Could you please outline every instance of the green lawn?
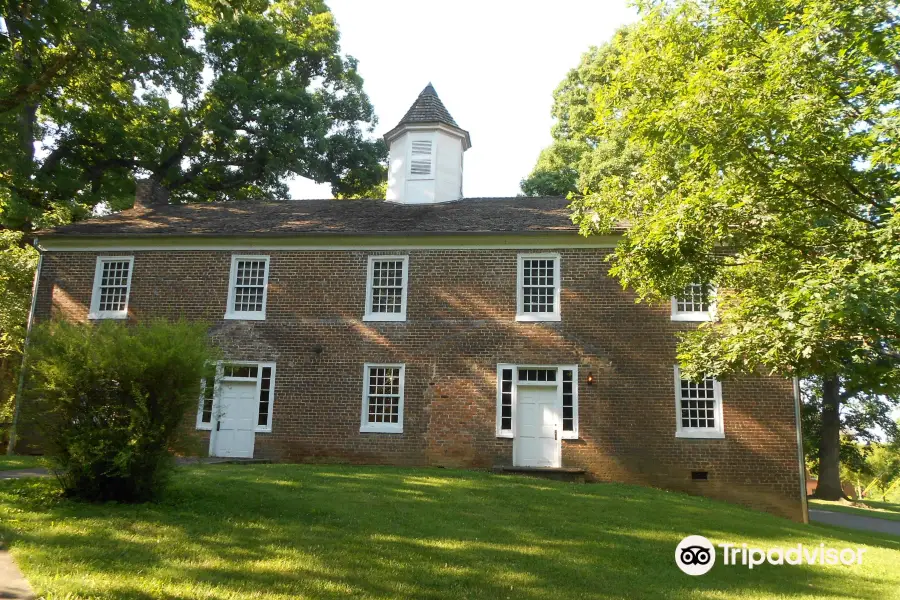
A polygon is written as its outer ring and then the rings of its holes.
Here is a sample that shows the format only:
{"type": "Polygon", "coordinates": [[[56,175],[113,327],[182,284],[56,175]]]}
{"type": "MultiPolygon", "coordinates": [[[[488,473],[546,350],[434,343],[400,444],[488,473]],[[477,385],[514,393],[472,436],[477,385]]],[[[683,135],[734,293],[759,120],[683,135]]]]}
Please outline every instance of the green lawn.
{"type": "Polygon", "coordinates": [[[863,516],[896,521],[900,521],[900,504],[866,500],[864,501],[857,501],[852,505],[845,501],[829,501],[810,499],[809,504],[810,508],[847,513],[863,516]]]}
{"type": "Polygon", "coordinates": [[[21,469],[41,467],[40,461],[41,457],[33,456],[21,456],[17,455],[9,456],[0,453],[0,471],[14,470],[21,469]]]}
{"type": "Polygon", "coordinates": [[[807,526],[726,504],[679,494],[615,484],[572,484],[452,470],[330,466],[260,465],[204,465],[181,469],[165,502],[138,506],[81,504],[59,499],[51,479],[0,482],[0,530],[13,555],[39,594],[48,598],[201,598],[205,599],[372,598],[528,598],[846,598],[896,598],[900,587],[900,539],[815,525],[807,526]],[[862,566],[765,566],[756,568],[716,566],[703,577],[684,576],[674,564],[675,545],[687,534],[704,534],[713,541],[764,546],[807,544],[868,548],[862,566]]]}

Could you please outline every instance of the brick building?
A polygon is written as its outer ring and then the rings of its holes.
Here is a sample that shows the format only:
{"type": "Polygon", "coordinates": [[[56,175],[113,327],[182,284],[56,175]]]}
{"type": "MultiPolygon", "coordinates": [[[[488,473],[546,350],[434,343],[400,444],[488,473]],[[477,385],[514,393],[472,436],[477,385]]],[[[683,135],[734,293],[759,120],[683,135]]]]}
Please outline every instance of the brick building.
{"type": "Polygon", "coordinates": [[[709,318],[713,307],[704,286],[693,286],[666,306],[639,304],[609,276],[607,258],[619,236],[581,238],[562,198],[461,198],[462,157],[470,142],[429,86],[386,140],[390,146],[388,200],[169,205],[160,189],[142,183],[136,208],[39,234],[41,257],[35,303],[35,318],[61,317],[75,320],[177,318],[204,320],[227,358],[205,388],[192,424],[209,454],[294,460],[466,467],[581,468],[592,480],[633,482],[713,496],[802,520],[804,480],[798,438],[797,407],[791,382],[774,378],[684,381],[675,363],[676,333],[709,318]]]}

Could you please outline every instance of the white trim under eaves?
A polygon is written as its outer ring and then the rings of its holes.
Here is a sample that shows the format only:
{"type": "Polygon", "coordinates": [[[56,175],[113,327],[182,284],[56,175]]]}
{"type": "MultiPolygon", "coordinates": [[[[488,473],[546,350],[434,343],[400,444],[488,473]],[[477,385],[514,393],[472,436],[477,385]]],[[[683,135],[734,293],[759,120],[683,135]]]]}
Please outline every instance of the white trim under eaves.
{"type": "Polygon", "coordinates": [[[404,250],[497,249],[535,250],[577,248],[615,248],[621,238],[617,235],[583,237],[574,232],[545,232],[537,234],[487,234],[380,236],[321,236],[315,237],[299,234],[294,237],[263,237],[161,236],[157,239],[140,238],[129,240],[124,236],[104,238],[56,237],[38,241],[37,247],[42,251],[83,252],[151,251],[155,250],[178,251],[194,250],[207,251],[233,251],[320,250],[324,251],[347,250],[381,250],[400,251],[404,250]]]}

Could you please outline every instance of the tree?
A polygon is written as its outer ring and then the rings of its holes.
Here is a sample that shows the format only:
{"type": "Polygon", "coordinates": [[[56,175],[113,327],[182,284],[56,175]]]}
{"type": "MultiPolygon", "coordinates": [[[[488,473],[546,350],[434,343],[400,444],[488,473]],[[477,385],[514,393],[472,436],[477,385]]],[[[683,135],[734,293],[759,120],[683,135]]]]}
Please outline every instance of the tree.
{"type": "Polygon", "coordinates": [[[591,126],[597,110],[596,101],[597,93],[608,81],[609,68],[617,60],[619,43],[628,35],[628,28],[623,28],[616,33],[612,41],[598,47],[593,47],[582,56],[579,66],[570,71],[555,91],[552,113],[555,123],[551,131],[553,142],[549,147],[543,149],[533,170],[519,185],[525,196],[564,196],[587,188],[591,182],[613,174],[624,175],[631,170],[639,158],[631,147],[626,146],[624,136],[612,131],[603,136],[598,136],[591,126]]]}
{"type": "MultiPolygon", "coordinates": [[[[890,440],[897,438],[900,431],[891,413],[895,405],[890,399],[863,391],[857,392],[855,396],[846,386],[841,385],[839,394],[840,406],[840,462],[846,471],[857,473],[864,471],[867,458],[867,451],[883,440],[884,435],[890,440]]],[[[822,438],[823,377],[813,376],[803,381],[801,389],[803,404],[801,408],[804,450],[812,473],[819,474],[819,450],[822,438]]]]}
{"type": "Polygon", "coordinates": [[[174,202],[286,197],[285,177],[297,175],[332,184],[335,194],[351,194],[374,187],[384,178],[386,150],[382,141],[367,138],[376,121],[354,59],[340,54],[338,29],[323,0],[260,0],[225,3],[214,0],[112,0],[108,2],[53,0],[44,3],[6,2],[0,8],[0,226],[25,230],[79,218],[101,203],[114,210],[132,205],[135,174],[151,178],[169,189],[174,202]]]}
{"type": "MultiPolygon", "coordinates": [[[[12,419],[13,396],[15,391],[15,382],[20,363],[31,296],[34,270],[37,260],[37,253],[32,247],[22,245],[22,233],[12,231],[0,231],[0,423],[9,423],[12,419]]],[[[0,430],[0,446],[4,433],[0,430]]]]}
{"type": "Polygon", "coordinates": [[[76,324],[58,320],[37,325],[33,330],[26,363],[28,384],[26,388],[27,408],[23,414],[32,431],[39,430],[44,438],[46,455],[66,494],[89,500],[146,501],[161,494],[173,460],[168,450],[188,414],[196,413],[203,378],[216,354],[209,344],[205,325],[159,321],[133,325],[109,321],[96,324],[76,324]]]}
{"type": "Polygon", "coordinates": [[[839,467],[841,398],[864,395],[896,401],[900,393],[900,223],[897,200],[900,189],[900,105],[895,101],[900,87],[900,24],[895,3],[885,0],[660,0],[639,2],[642,18],[628,33],[614,37],[608,61],[596,66],[592,117],[583,130],[598,140],[616,140],[641,159],[624,172],[581,173],[579,186],[586,194],[573,202],[574,218],[584,234],[604,233],[623,220],[631,224],[614,254],[611,272],[643,300],[661,300],[677,294],[693,281],[717,284],[718,319],[681,336],[678,357],[687,376],[706,374],[724,377],[737,372],[766,372],[790,377],[821,377],[822,401],[818,496],[828,499],[841,497],[839,467]]]}

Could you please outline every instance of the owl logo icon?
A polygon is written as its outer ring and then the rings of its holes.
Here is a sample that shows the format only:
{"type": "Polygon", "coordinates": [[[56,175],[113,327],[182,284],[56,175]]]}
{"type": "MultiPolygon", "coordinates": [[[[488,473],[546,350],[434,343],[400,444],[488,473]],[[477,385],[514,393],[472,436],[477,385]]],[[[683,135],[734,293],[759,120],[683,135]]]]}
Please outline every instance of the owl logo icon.
{"type": "Polygon", "coordinates": [[[683,539],[676,548],[675,555],[675,561],[678,567],[685,573],[692,576],[696,576],[705,574],[714,566],[716,556],[713,544],[705,537],[697,535],[691,535],[683,539]]]}

